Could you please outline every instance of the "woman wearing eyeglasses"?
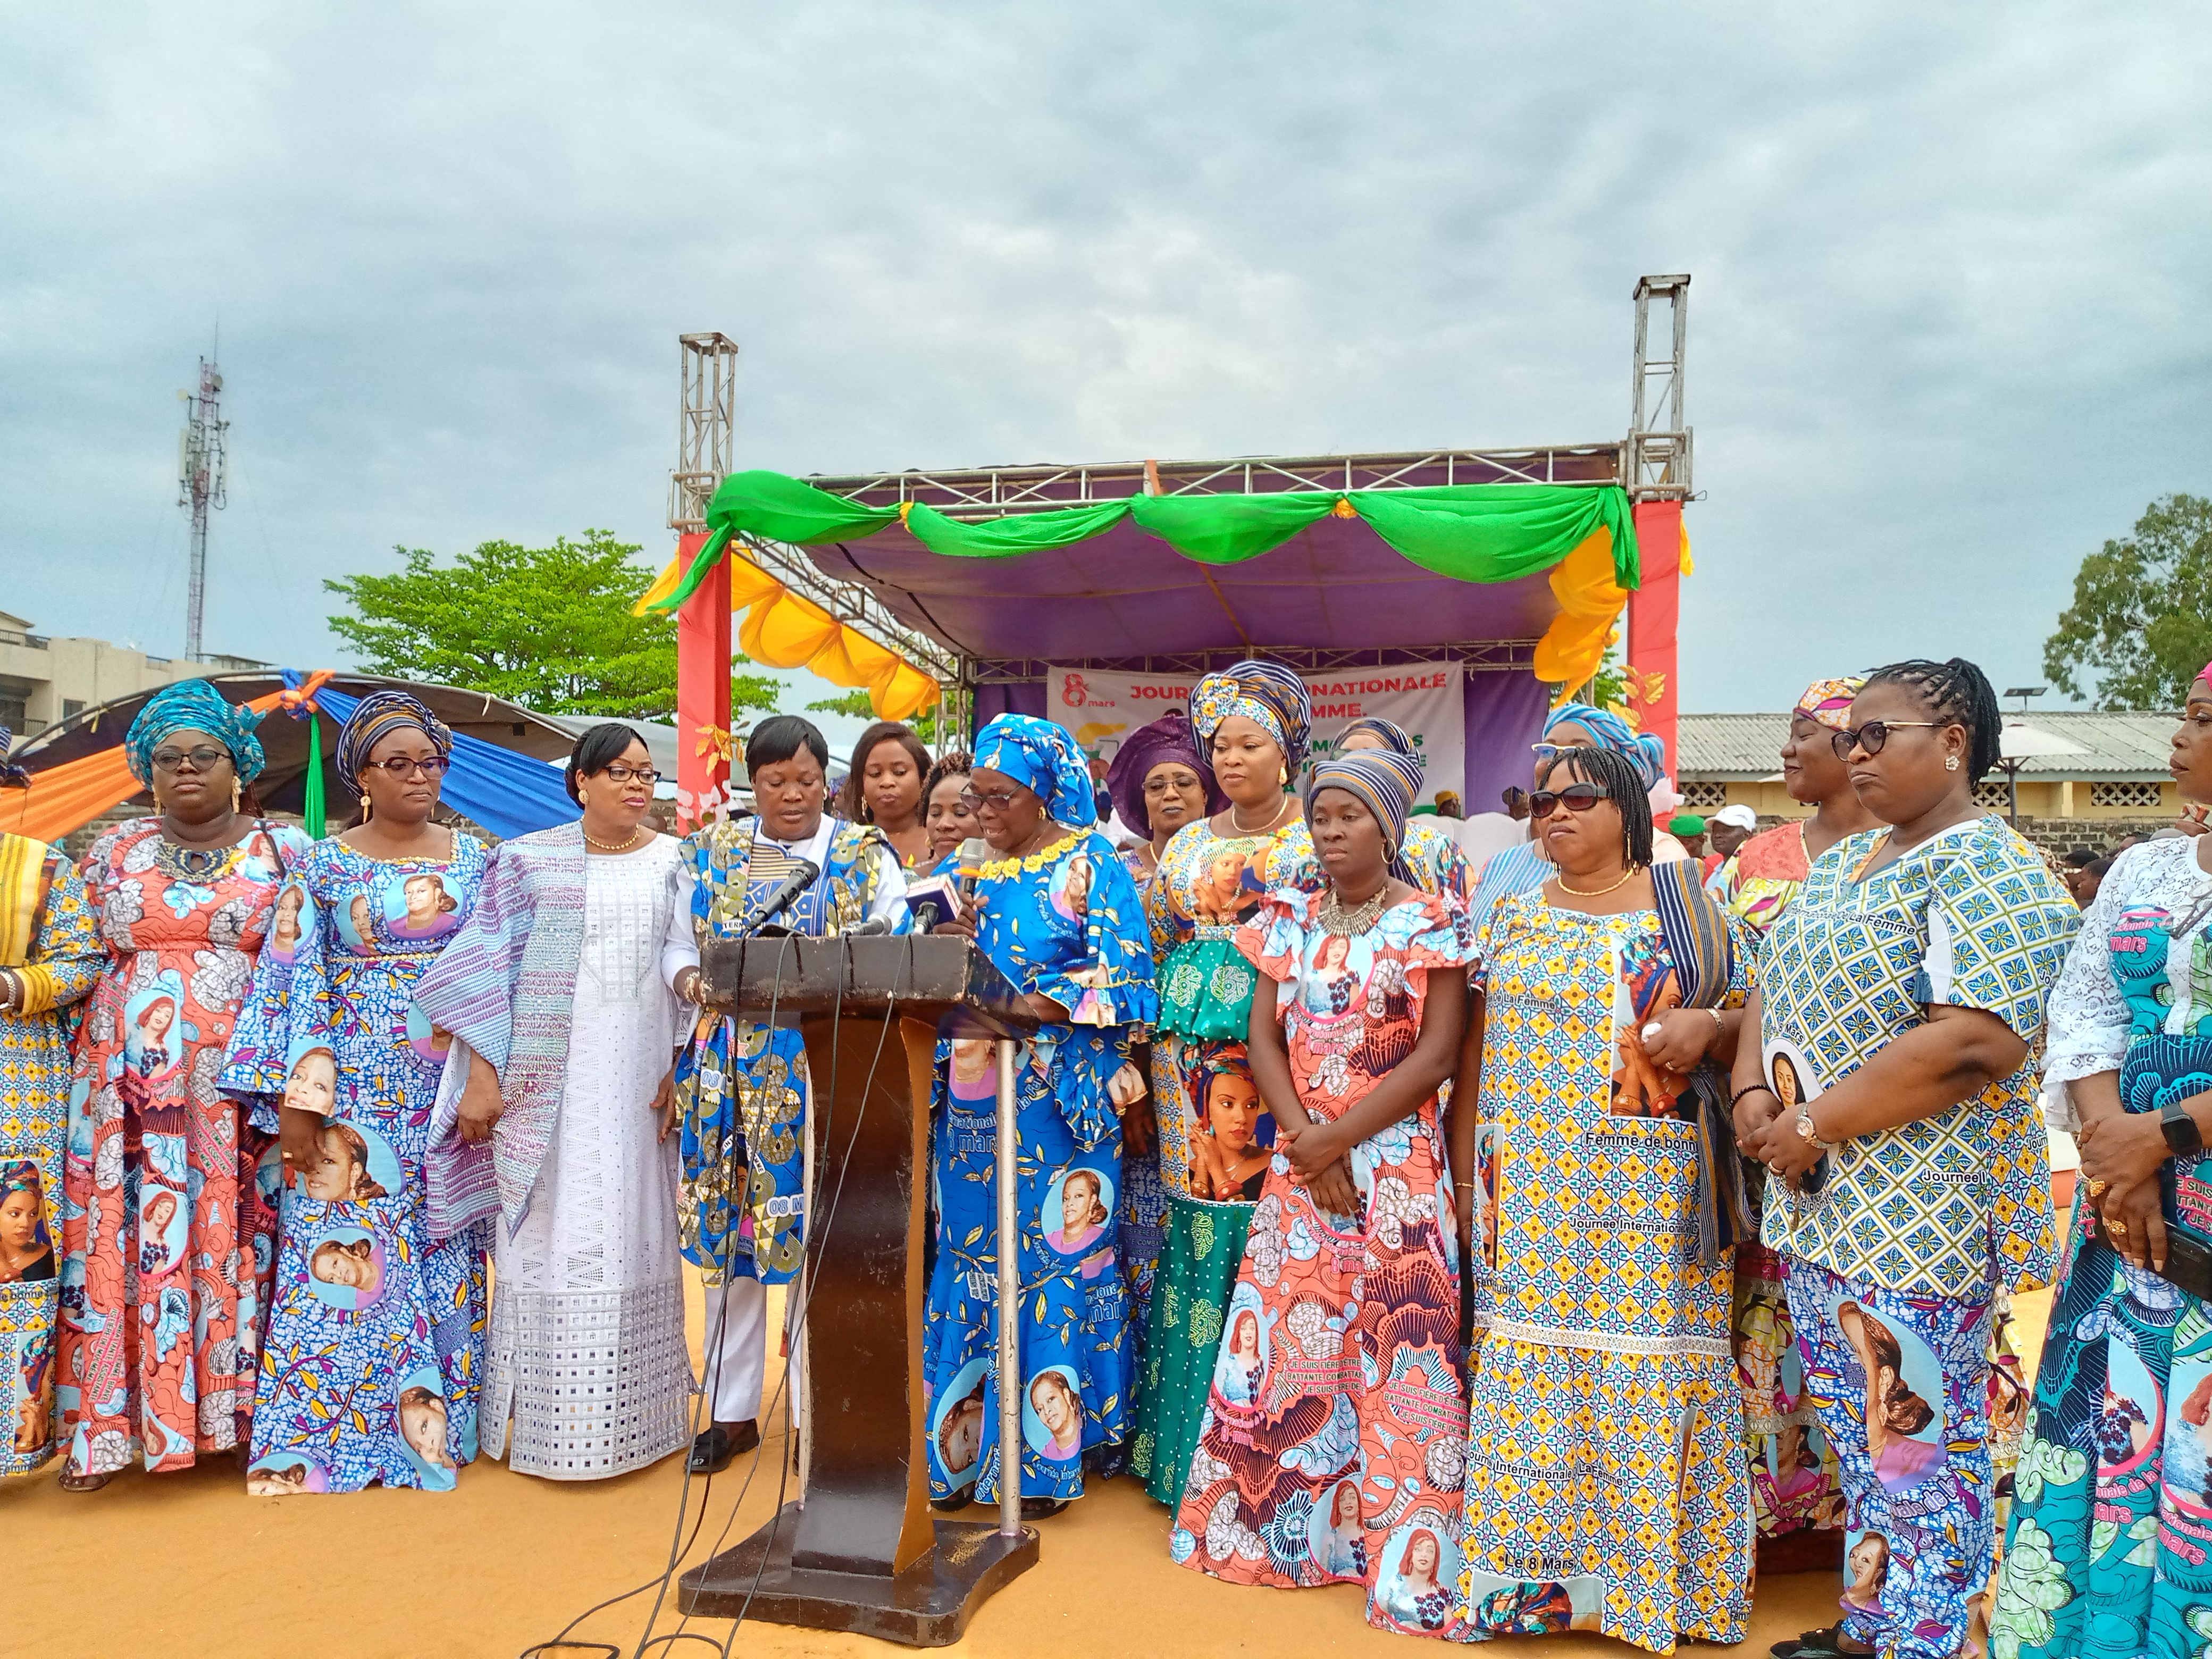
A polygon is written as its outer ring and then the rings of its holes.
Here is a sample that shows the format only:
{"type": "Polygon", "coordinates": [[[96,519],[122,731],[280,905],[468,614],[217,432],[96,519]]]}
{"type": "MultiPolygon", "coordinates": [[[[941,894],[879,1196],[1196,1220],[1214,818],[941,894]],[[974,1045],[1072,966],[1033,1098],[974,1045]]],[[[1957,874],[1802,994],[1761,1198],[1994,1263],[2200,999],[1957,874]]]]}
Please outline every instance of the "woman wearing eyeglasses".
{"type": "Polygon", "coordinates": [[[670,1072],[678,1007],[660,971],[668,935],[689,944],[690,918],[678,904],[680,845],[646,823],[657,777],[646,742],[629,726],[607,722],[583,734],[565,770],[581,820],[509,840],[494,852],[473,911],[415,994],[423,1018],[453,1038],[440,1098],[439,1128],[452,1116],[457,1134],[434,1140],[431,1231],[442,1238],[480,1217],[494,1216],[494,1290],[479,1433],[484,1449],[518,1471],[556,1480],[599,1480],[653,1462],[688,1444],[692,1376],[685,1346],[670,1072]]]}
{"type": "Polygon", "coordinates": [[[1732,1082],[1738,1143],[1768,1168],[1761,1241],[1779,1256],[1807,1389],[1840,1470],[1847,1529],[1887,1539],[1890,1562],[1874,1607],[1846,1600],[1839,1623],[1776,1650],[1808,1658],[1877,1651],[1924,1659],[1960,1653],[1989,1577],[2006,1493],[1991,1449],[1990,1346],[2012,1291],[2047,1282],[2052,1265],[2050,1176],[2031,1052],[2080,915],[2037,852],[1972,797],[1996,757],[2000,713],[1987,681],[1971,662],[1900,662],[1870,675],[1832,744],[1867,809],[1889,827],[1855,833],[1813,860],[1802,891],[1766,932],[1751,1011],[1760,1043],[1740,1045],[1732,1082]],[[1860,1326],[1886,1333],[1879,1365],[1860,1326]]]}
{"type": "Polygon", "coordinates": [[[301,940],[288,961],[264,951],[219,1082],[250,1103],[255,1125],[281,1134],[282,1220],[264,1364],[254,1397],[253,1470],[312,1462],[319,1474],[301,1490],[351,1492],[374,1484],[447,1490],[477,1450],[477,1407],[483,1368],[489,1224],[475,1223],[447,1237],[431,1224],[425,1178],[434,1108],[446,1056],[415,1000],[417,989],[466,923],[484,882],[484,845],[434,820],[453,736],[425,703],[392,689],[363,697],[339,734],[335,759],[341,782],[361,799],[361,822],[313,847],[292,875],[305,894],[301,940]],[[330,1119],[361,1136],[382,1196],[317,1198],[303,1184],[319,1160],[323,1113],[284,1100],[292,1070],[327,1051],[335,1064],[330,1119]],[[424,1455],[399,1432],[401,1390],[426,1389],[442,1404],[445,1462],[424,1455]],[[309,1267],[333,1245],[381,1268],[369,1286],[337,1286],[309,1267]],[[411,884],[418,917],[424,876],[454,908],[438,914],[453,926],[428,933],[410,925],[411,884]]]}
{"type": "Polygon", "coordinates": [[[1242,1068],[1257,975],[1232,943],[1238,927],[1254,915],[1267,892],[1294,887],[1317,892],[1325,883],[1295,787],[1310,734],[1310,701],[1303,680],[1282,665],[1251,659],[1202,679],[1193,693],[1190,719],[1227,806],[1185,825],[1168,842],[1146,900],[1161,1005],[1152,1054],[1153,1107],[1167,1215],[1139,1382],[1133,1467],[1154,1499],[1172,1506],[1182,1502],[1253,1205],[1244,1198],[1237,1160],[1274,1146],[1274,1119],[1263,1109],[1228,1157],[1205,1094],[1231,1051],[1242,1068]]]}
{"type": "Polygon", "coordinates": [[[1470,1638],[1518,1630],[1515,1585],[1589,1576],[1602,1633],[1657,1653],[1682,1639],[1736,1643],[1746,1637],[1751,1574],[1749,1474],[1729,1345],[1731,1267],[1740,1188],[1722,1119],[1750,966],[1738,932],[1704,890],[1694,862],[1653,863],[1650,799],[1637,761],[1613,748],[1570,747],[1540,764],[1529,806],[1552,872],[1540,887],[1500,900],[1479,936],[1480,1069],[1471,1111],[1455,1113],[1451,1158],[1462,1249],[1475,1251],[1461,1613],[1470,1638]]]}
{"type": "Polygon", "coordinates": [[[931,1435],[931,1498],[942,1508],[996,1500],[1000,1461],[996,1281],[1000,1249],[1018,1250],[1024,1442],[1019,1452],[1024,1513],[1048,1516],[1085,1492],[1085,1462],[1127,1440],[1131,1413],[1126,1290],[1104,1222],[1119,1210],[1123,1114],[1142,1103],[1145,1085],[1129,1054],[1133,1038],[1156,1015],[1152,963],[1139,899],[1110,841],[1096,829],[1092,782],[1085,758],[1063,726],[1030,716],[997,716],[978,733],[968,794],[992,856],[976,873],[972,912],[937,931],[967,935],[1018,989],[1042,1026],[1015,1052],[1018,1240],[1000,1237],[996,1189],[997,1086],[991,1043],[964,1039],[942,1044],[941,1098],[933,1139],[933,1182],[939,1211],[922,1374],[928,1402],[964,1400],[988,1373],[981,1455],[962,1469],[945,1465],[931,1435]]]}
{"type": "Polygon", "coordinates": [[[270,1139],[213,1086],[287,871],[300,866],[309,848],[300,830],[260,819],[249,787],[264,764],[255,714],[229,704],[204,679],[164,687],[135,716],[123,743],[131,775],[151,789],[156,813],[106,831],[86,854],[82,873],[109,958],[78,1038],[63,1220],[64,1279],[56,1399],[69,1457],[61,1484],[73,1492],[96,1489],[140,1455],[150,1472],[172,1472],[239,1444],[249,1424],[270,1214],[255,1195],[255,1159],[270,1139]],[[140,1232],[147,1215],[184,1223],[140,1232]]]}

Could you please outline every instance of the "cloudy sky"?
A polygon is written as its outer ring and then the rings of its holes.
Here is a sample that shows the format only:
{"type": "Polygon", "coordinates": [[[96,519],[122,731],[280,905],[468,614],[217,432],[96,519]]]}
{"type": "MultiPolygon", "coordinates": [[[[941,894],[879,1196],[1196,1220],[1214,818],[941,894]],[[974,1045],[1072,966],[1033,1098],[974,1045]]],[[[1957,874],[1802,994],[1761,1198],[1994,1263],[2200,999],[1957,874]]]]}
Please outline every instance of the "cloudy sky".
{"type": "Polygon", "coordinates": [[[0,75],[0,605],[51,631],[181,648],[186,536],[174,490],[178,400],[219,320],[234,471],[210,560],[210,648],[307,666],[340,660],[320,578],[393,566],[395,544],[453,551],[603,526],[665,558],[680,331],[719,328],[740,340],[739,463],[800,471],[1615,439],[1627,425],[1632,286],[1639,272],[1692,272],[1688,407],[1697,433],[1696,576],[1686,591],[1682,690],[1689,709],[1782,708],[1808,678],[1907,654],[1973,655],[2000,687],[2032,681],[2077,560],[2167,490],[2212,491],[2205,203],[2212,198],[2212,40],[2193,7],[1393,6],[939,4],[303,7],[211,3],[11,9],[0,75]]]}

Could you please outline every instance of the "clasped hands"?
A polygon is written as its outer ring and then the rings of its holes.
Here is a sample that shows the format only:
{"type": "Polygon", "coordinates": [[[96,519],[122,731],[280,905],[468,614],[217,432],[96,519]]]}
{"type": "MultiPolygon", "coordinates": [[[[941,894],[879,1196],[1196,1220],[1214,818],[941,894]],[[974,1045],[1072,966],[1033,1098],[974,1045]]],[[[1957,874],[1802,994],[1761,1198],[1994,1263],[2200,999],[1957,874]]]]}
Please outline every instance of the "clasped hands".
{"type": "Polygon", "coordinates": [[[2089,1206],[2116,1251],[2134,1267],[2156,1272],[2166,1267],[2167,1246],[2160,1176],[2170,1152],[2156,1113],[2109,1112],[2085,1121],[2076,1135],[2081,1158],[2080,1202],[2089,1206]]]}
{"type": "Polygon", "coordinates": [[[1734,1129],[1740,1151],[1762,1164],[1794,1191],[1819,1161],[1825,1148],[1797,1133],[1796,1111],[1787,1110],[1778,1096],[1764,1087],[1749,1090],[1736,1101],[1733,1112],[1734,1129]]]}
{"type": "Polygon", "coordinates": [[[1310,1121],[1297,1126],[1279,1114],[1276,1123],[1276,1151],[1287,1157],[1294,1178],[1308,1188],[1316,1206],[1337,1216],[1358,1215],[1359,1200],[1346,1156],[1352,1143],[1339,1124],[1310,1121]]]}

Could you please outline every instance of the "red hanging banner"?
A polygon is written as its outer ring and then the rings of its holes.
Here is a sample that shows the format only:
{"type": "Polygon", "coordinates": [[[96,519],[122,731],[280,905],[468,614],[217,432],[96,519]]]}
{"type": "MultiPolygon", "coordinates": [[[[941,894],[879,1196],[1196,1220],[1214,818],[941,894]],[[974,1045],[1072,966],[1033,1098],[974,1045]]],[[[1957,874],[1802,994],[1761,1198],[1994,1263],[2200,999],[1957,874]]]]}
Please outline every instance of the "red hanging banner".
{"type": "MultiPolygon", "coordinates": [[[[679,832],[687,832],[711,817],[729,778],[728,736],[731,722],[732,629],[730,566],[723,558],[678,610],[678,821],[679,832]]],[[[681,536],[677,554],[685,569],[708,538],[703,533],[681,536]]]]}
{"type": "Polygon", "coordinates": [[[1641,586],[1630,596],[1628,608],[1628,657],[1630,698],[1642,730],[1658,735],[1665,745],[1668,776],[1679,778],[1679,757],[1676,745],[1678,708],[1677,636],[1683,538],[1681,502],[1676,500],[1638,502],[1633,509],[1641,558],[1641,586]]]}

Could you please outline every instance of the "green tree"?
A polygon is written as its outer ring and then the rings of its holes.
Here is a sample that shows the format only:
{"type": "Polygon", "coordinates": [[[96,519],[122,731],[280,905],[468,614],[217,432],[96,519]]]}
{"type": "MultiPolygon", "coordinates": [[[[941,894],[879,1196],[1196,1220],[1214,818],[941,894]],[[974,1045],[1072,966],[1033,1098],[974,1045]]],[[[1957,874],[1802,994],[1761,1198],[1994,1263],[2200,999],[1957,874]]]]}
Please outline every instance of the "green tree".
{"type": "MultiPolygon", "coordinates": [[[[820,712],[873,720],[874,716],[869,692],[865,690],[856,690],[806,705],[807,712],[820,712]]],[[[907,721],[924,744],[934,750],[937,741],[939,708],[932,708],[907,721]]]]}
{"type": "MultiPolygon", "coordinates": [[[[641,549],[592,529],[577,543],[562,536],[550,547],[526,548],[507,542],[488,542],[441,568],[428,550],[400,549],[406,567],[392,575],[363,574],[323,583],[351,603],[352,613],[332,616],[329,623],[373,672],[482,690],[541,712],[664,720],[674,717],[678,654],[672,617],[631,615],[631,607],[653,579],[632,560],[641,549]]],[[[732,709],[774,710],[781,683],[766,675],[732,675],[732,709]]]]}
{"type": "Polygon", "coordinates": [[[2073,601],[2044,647],[2044,671],[2056,686],[2076,698],[2093,695],[2106,709],[2171,709],[2181,706],[2188,686],[2212,653],[2212,501],[2176,493],[2151,503],[2127,540],[2108,541],[2082,561],[2075,580],[2073,601]]]}

